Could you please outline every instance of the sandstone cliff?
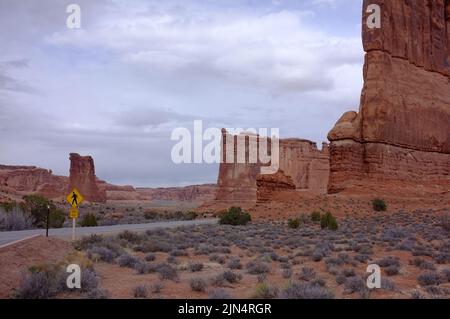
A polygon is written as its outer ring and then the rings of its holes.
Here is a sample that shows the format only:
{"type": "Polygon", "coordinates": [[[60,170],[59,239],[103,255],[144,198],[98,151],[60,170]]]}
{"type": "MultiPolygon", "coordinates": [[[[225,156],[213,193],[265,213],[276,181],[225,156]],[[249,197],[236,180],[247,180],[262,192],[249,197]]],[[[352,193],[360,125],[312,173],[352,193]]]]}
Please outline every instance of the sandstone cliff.
{"type": "Polygon", "coordinates": [[[104,189],[100,189],[97,184],[97,178],[95,174],[95,168],[93,158],[90,156],[81,156],[75,153],[70,153],[70,172],[69,183],[67,191],[69,193],[73,188],[77,188],[79,192],[83,195],[86,200],[92,202],[99,202],[103,203],[106,202],[106,192],[104,189]]]}
{"type": "Polygon", "coordinates": [[[53,198],[65,195],[68,182],[68,178],[66,177],[53,175],[52,171],[32,166],[14,166],[0,165],[0,191],[7,196],[8,195],[17,195],[21,196],[33,193],[39,193],[49,198],[53,198]]]}
{"type": "Polygon", "coordinates": [[[333,193],[345,190],[376,190],[386,187],[391,180],[404,186],[421,185],[419,192],[446,192],[450,187],[450,2],[445,0],[423,1],[391,0],[365,0],[363,6],[363,44],[366,52],[364,70],[364,86],[362,92],[359,113],[351,112],[345,114],[329,134],[331,158],[329,192],[333,193]],[[366,24],[367,14],[365,10],[369,4],[377,4],[381,6],[382,18],[380,29],[369,29],[366,24]]]}
{"type": "MultiPolygon", "coordinates": [[[[264,177],[259,175],[262,164],[258,161],[257,163],[252,163],[249,159],[250,144],[248,136],[246,139],[246,163],[226,163],[227,139],[228,134],[224,129],[222,139],[222,154],[224,162],[220,164],[218,182],[217,201],[224,201],[238,202],[247,201],[257,201],[258,185],[257,180],[260,180],[259,187],[263,188],[258,192],[264,200],[268,200],[269,189],[290,189],[290,187],[286,187],[286,177],[291,181],[294,189],[310,191],[319,194],[326,194],[329,175],[329,155],[328,146],[325,142],[322,150],[318,150],[316,144],[310,141],[301,139],[281,139],[279,142],[279,167],[282,172],[264,177]]],[[[234,140],[234,153],[236,159],[237,153],[237,135],[227,140],[234,140]]],[[[259,147],[260,140],[256,135],[251,138],[256,138],[256,147],[259,147]]],[[[270,149],[271,141],[269,138],[268,143],[268,149],[270,149]]]]}

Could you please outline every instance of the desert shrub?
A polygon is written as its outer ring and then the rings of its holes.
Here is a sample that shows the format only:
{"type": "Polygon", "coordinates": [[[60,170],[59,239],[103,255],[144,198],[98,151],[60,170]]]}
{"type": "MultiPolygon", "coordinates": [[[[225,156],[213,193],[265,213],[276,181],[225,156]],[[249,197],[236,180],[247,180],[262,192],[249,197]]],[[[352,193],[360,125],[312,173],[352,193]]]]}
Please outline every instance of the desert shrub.
{"type": "Polygon", "coordinates": [[[0,208],[0,230],[13,231],[32,229],[34,221],[33,217],[29,214],[25,212],[18,206],[14,206],[8,212],[0,208]]]}
{"type": "Polygon", "coordinates": [[[446,282],[450,283],[450,268],[445,268],[441,270],[441,275],[442,281],[446,281],[446,282]]]}
{"type": "Polygon", "coordinates": [[[176,269],[169,264],[167,263],[161,263],[156,267],[156,271],[159,275],[161,280],[170,280],[174,281],[178,280],[178,274],[176,269]]]}
{"type": "Polygon", "coordinates": [[[120,267],[125,267],[134,268],[136,264],[137,264],[140,262],[139,258],[136,257],[128,254],[123,254],[117,258],[117,263],[118,263],[120,267]]]}
{"type": "Polygon", "coordinates": [[[269,272],[270,271],[270,267],[265,263],[256,260],[252,260],[254,261],[251,261],[246,264],[246,268],[249,274],[257,275],[258,274],[264,274],[269,272]]]}
{"type": "Polygon", "coordinates": [[[318,249],[317,249],[312,253],[311,258],[314,262],[319,262],[323,259],[324,255],[322,251],[318,249]]]}
{"type": "Polygon", "coordinates": [[[209,257],[210,262],[211,261],[214,261],[220,264],[223,264],[227,261],[226,260],[225,256],[217,254],[214,254],[209,257]]]}
{"type": "Polygon", "coordinates": [[[211,292],[208,297],[210,299],[223,300],[228,299],[232,299],[232,297],[228,292],[223,289],[219,289],[221,288],[217,289],[216,289],[211,292]]]}
{"type": "Polygon", "coordinates": [[[66,215],[65,214],[62,210],[58,209],[53,209],[50,211],[49,218],[49,227],[52,228],[62,228],[66,219],[66,215]]]}
{"type": "Polygon", "coordinates": [[[126,241],[133,244],[137,244],[141,242],[141,236],[138,234],[137,233],[126,230],[118,234],[118,238],[126,241]]]}
{"type": "Polygon", "coordinates": [[[438,253],[433,255],[433,259],[436,263],[441,264],[443,264],[450,263],[450,254],[448,253],[438,253]]]}
{"type": "Polygon", "coordinates": [[[223,272],[223,274],[222,275],[225,280],[230,283],[235,283],[239,282],[242,278],[242,275],[240,274],[238,274],[228,270],[228,271],[223,272]]]}
{"type": "Polygon", "coordinates": [[[110,297],[110,295],[108,291],[104,289],[97,288],[88,292],[86,295],[88,299],[109,299],[110,297]]]}
{"type": "Polygon", "coordinates": [[[335,231],[338,229],[338,224],[336,218],[330,213],[328,212],[321,216],[321,219],[320,224],[322,229],[327,229],[335,231]]]}
{"type": "Polygon", "coordinates": [[[279,294],[279,290],[278,288],[271,285],[266,282],[262,282],[264,283],[259,283],[256,287],[255,291],[254,298],[259,299],[273,299],[277,298],[279,294]]]}
{"type": "Polygon", "coordinates": [[[195,220],[198,216],[198,214],[197,213],[193,211],[190,211],[184,214],[184,218],[182,219],[187,220],[195,220]]]}
{"type": "Polygon", "coordinates": [[[19,287],[16,291],[15,296],[18,299],[49,299],[54,297],[58,292],[58,284],[57,280],[54,275],[44,271],[40,271],[38,272],[32,272],[25,277],[22,281],[19,287]]]}
{"type": "Polygon", "coordinates": [[[438,285],[442,283],[442,279],[439,273],[430,271],[419,275],[417,278],[417,280],[421,286],[425,286],[438,285]]]}
{"type": "Polygon", "coordinates": [[[399,267],[400,265],[400,261],[398,257],[391,256],[387,256],[376,262],[380,267],[384,268],[392,266],[396,266],[399,267]]]}
{"type": "Polygon", "coordinates": [[[419,291],[417,290],[413,290],[415,291],[412,291],[411,295],[411,299],[418,299],[416,300],[426,299],[424,295],[419,291]]]}
{"type": "Polygon", "coordinates": [[[143,262],[139,261],[140,262],[135,263],[133,268],[136,270],[137,274],[147,274],[152,273],[156,271],[156,267],[154,264],[150,263],[143,262]]]}
{"type": "Polygon", "coordinates": [[[155,294],[157,294],[161,292],[164,287],[164,284],[161,282],[157,282],[155,283],[151,286],[150,291],[155,294]]]}
{"type": "Polygon", "coordinates": [[[206,281],[202,278],[192,278],[189,283],[192,290],[198,292],[204,292],[207,286],[207,285],[206,281]]]}
{"type": "Polygon", "coordinates": [[[292,282],[287,288],[282,291],[281,296],[282,299],[333,299],[334,295],[328,290],[316,284],[306,283],[302,283],[292,282]]]}
{"type": "Polygon", "coordinates": [[[344,287],[345,287],[344,291],[348,294],[359,293],[362,297],[366,297],[369,292],[368,287],[367,289],[366,283],[362,278],[358,277],[354,276],[356,277],[351,277],[346,280],[344,287]]]}
{"type": "Polygon", "coordinates": [[[312,213],[311,214],[311,220],[314,222],[320,222],[321,218],[321,213],[316,211],[312,213]]]}
{"type": "Polygon", "coordinates": [[[148,296],[148,289],[146,285],[139,285],[135,287],[134,287],[132,292],[135,299],[136,298],[147,298],[148,296]]]}
{"type": "Polygon", "coordinates": [[[147,220],[151,220],[158,219],[160,216],[161,215],[157,212],[153,211],[145,211],[144,214],[144,218],[147,220]]]}
{"type": "Polygon", "coordinates": [[[347,278],[351,277],[355,277],[356,275],[354,269],[350,268],[348,269],[343,269],[341,273],[347,278]]]}
{"type": "Polygon", "coordinates": [[[415,266],[421,269],[432,270],[436,270],[436,268],[434,264],[422,258],[414,258],[414,259],[410,261],[410,264],[415,266]]]}
{"type": "Polygon", "coordinates": [[[144,242],[141,246],[141,251],[146,253],[155,252],[169,252],[173,249],[169,243],[162,241],[151,240],[144,242]]]}
{"type": "Polygon", "coordinates": [[[443,215],[441,219],[441,225],[442,227],[445,231],[450,232],[450,215],[448,212],[447,214],[443,215]]]}
{"type": "MultiPolygon", "coordinates": [[[[98,288],[99,282],[99,280],[97,274],[92,270],[88,269],[84,269],[81,273],[81,292],[88,293],[98,288]]],[[[66,279],[66,274],[64,274],[63,278],[66,279]]]]}
{"type": "Polygon", "coordinates": [[[251,221],[251,217],[249,213],[242,211],[241,207],[232,207],[220,217],[219,223],[223,225],[233,225],[231,226],[245,225],[249,222],[251,221]]]}
{"type": "Polygon", "coordinates": [[[299,279],[302,280],[306,281],[310,281],[316,278],[316,273],[313,268],[307,267],[302,267],[300,272],[299,275],[299,279]]]}
{"type": "Polygon", "coordinates": [[[397,265],[390,265],[384,269],[386,274],[389,276],[394,276],[400,273],[400,267],[397,265]]]}
{"type": "Polygon", "coordinates": [[[300,219],[296,218],[294,219],[289,219],[288,222],[288,227],[292,229],[298,229],[300,226],[300,219]]]}
{"type": "Polygon", "coordinates": [[[386,290],[393,291],[397,290],[397,288],[394,282],[391,280],[383,277],[381,280],[381,288],[386,290]]]}
{"type": "Polygon", "coordinates": [[[80,250],[86,250],[94,246],[95,245],[102,243],[104,239],[103,236],[95,234],[91,234],[93,235],[83,237],[75,242],[74,245],[75,249],[80,250]]]}
{"type": "Polygon", "coordinates": [[[372,204],[373,210],[375,210],[377,212],[385,212],[387,209],[387,205],[383,199],[377,198],[373,200],[372,199],[372,204]]]}
{"type": "Polygon", "coordinates": [[[227,265],[228,268],[233,269],[242,269],[242,265],[239,258],[231,258],[227,265]]]}
{"type": "Polygon", "coordinates": [[[339,285],[341,285],[345,283],[347,279],[347,278],[342,272],[340,273],[336,276],[336,283],[339,285]]]}
{"type": "Polygon", "coordinates": [[[173,256],[169,255],[166,260],[168,263],[173,264],[177,264],[178,262],[175,256],[173,256]]]}
{"type": "Polygon", "coordinates": [[[151,253],[149,253],[145,255],[144,259],[149,262],[154,261],[156,258],[155,254],[151,253]]]}
{"type": "Polygon", "coordinates": [[[170,251],[170,255],[175,257],[184,256],[188,256],[188,253],[186,251],[178,249],[177,249],[170,251]]]}
{"type": "Polygon", "coordinates": [[[104,247],[99,247],[95,246],[87,250],[87,254],[88,258],[94,261],[99,261],[99,260],[107,262],[112,262],[118,256],[115,252],[108,248],[104,247]]]}
{"type": "Polygon", "coordinates": [[[225,280],[223,276],[223,273],[221,273],[217,275],[210,278],[210,281],[211,285],[218,287],[220,287],[224,285],[225,284],[225,280]]]}
{"type": "Polygon", "coordinates": [[[199,262],[194,262],[196,263],[190,263],[188,266],[189,271],[194,272],[198,272],[202,271],[204,266],[203,263],[199,262]]]}
{"type": "Polygon", "coordinates": [[[98,226],[97,219],[96,215],[91,213],[89,213],[85,215],[84,216],[80,222],[80,225],[83,227],[94,227],[98,226]]]}

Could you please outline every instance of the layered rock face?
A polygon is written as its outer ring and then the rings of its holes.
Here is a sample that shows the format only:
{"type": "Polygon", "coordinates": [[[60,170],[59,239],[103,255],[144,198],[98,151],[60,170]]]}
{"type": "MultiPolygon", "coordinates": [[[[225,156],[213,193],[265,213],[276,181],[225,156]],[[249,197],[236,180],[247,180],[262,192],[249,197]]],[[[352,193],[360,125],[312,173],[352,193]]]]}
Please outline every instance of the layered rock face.
{"type": "Polygon", "coordinates": [[[49,198],[55,198],[63,195],[66,191],[68,181],[68,177],[57,176],[53,175],[51,170],[44,169],[33,166],[14,166],[0,165],[0,191],[6,194],[23,196],[32,193],[39,193],[49,198]]]}
{"type": "Polygon", "coordinates": [[[344,115],[329,134],[331,158],[329,192],[334,193],[354,189],[377,189],[378,185],[386,185],[389,181],[405,183],[403,185],[421,185],[433,192],[444,192],[450,188],[450,0],[419,1],[399,0],[365,0],[363,7],[363,44],[366,52],[364,70],[364,82],[359,113],[349,112],[344,115]],[[368,15],[365,11],[369,4],[378,4],[381,8],[381,28],[369,29],[366,23],[368,15]]]}
{"type": "MultiPolygon", "coordinates": [[[[329,153],[328,146],[325,142],[322,150],[318,150],[316,144],[310,141],[301,139],[281,139],[279,142],[279,172],[271,175],[260,175],[262,165],[259,161],[255,163],[249,160],[249,154],[253,147],[259,148],[260,141],[259,137],[249,134],[246,138],[246,163],[227,163],[225,155],[227,151],[227,141],[234,141],[234,150],[235,160],[237,157],[237,152],[238,136],[231,137],[226,131],[223,131],[222,142],[222,149],[223,163],[220,164],[218,182],[217,200],[222,201],[240,202],[245,201],[255,201],[259,198],[264,201],[269,200],[270,190],[292,190],[292,185],[294,190],[307,190],[315,193],[322,194],[326,193],[327,189],[329,174],[329,153]],[[250,137],[256,139],[256,144],[251,144],[249,140],[250,137]]],[[[271,141],[269,138],[267,144],[267,149],[271,149],[271,141]]]]}
{"type": "Polygon", "coordinates": [[[276,174],[266,175],[259,174],[256,181],[257,187],[257,202],[267,202],[272,200],[275,193],[282,192],[283,193],[296,190],[296,186],[294,182],[291,177],[286,175],[281,169],[276,174]]]}
{"type": "Polygon", "coordinates": [[[100,189],[97,184],[97,179],[95,173],[95,168],[93,158],[90,156],[81,156],[75,153],[70,153],[70,170],[69,185],[67,191],[70,192],[73,188],[77,188],[79,192],[83,195],[86,200],[92,202],[98,202],[102,203],[106,202],[106,193],[105,189],[100,189]]]}

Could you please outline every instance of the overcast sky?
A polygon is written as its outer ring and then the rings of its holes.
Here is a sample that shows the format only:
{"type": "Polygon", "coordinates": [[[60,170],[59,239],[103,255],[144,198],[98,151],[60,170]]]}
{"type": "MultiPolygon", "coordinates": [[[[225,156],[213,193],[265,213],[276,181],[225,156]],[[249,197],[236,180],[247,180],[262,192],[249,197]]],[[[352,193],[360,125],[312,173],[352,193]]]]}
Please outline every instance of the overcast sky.
{"type": "Polygon", "coordinates": [[[280,128],[281,137],[298,137],[310,139],[320,144],[343,112],[358,109],[362,83],[361,0],[167,0],[161,1],[131,0],[0,0],[0,163],[32,165],[50,169],[60,175],[68,175],[70,151],[94,156],[97,177],[112,183],[139,186],[178,186],[217,181],[217,165],[174,165],[169,154],[175,142],[170,140],[172,129],[179,127],[193,128],[193,120],[203,120],[206,127],[280,128]],[[82,29],[68,29],[66,7],[73,2],[81,6],[82,29]]]}

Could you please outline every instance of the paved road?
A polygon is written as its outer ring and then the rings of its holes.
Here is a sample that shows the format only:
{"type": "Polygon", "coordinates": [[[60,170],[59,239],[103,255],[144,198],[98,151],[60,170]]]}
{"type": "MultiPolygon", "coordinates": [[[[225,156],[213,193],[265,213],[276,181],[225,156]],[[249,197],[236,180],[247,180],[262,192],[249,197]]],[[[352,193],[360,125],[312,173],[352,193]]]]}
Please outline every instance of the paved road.
{"type": "MultiPolygon", "coordinates": [[[[198,219],[200,220],[186,221],[173,221],[159,222],[144,224],[116,225],[110,226],[88,227],[83,228],[79,227],[76,228],[76,234],[77,238],[88,235],[95,234],[108,234],[117,233],[126,230],[134,231],[136,232],[164,228],[174,228],[184,226],[211,224],[217,223],[218,219],[198,219]]],[[[33,230],[16,231],[4,232],[0,232],[0,246],[32,236],[37,235],[45,235],[45,229],[35,229],[33,230]]],[[[65,238],[70,238],[72,233],[72,228],[63,228],[59,229],[49,229],[49,236],[65,238]]]]}

